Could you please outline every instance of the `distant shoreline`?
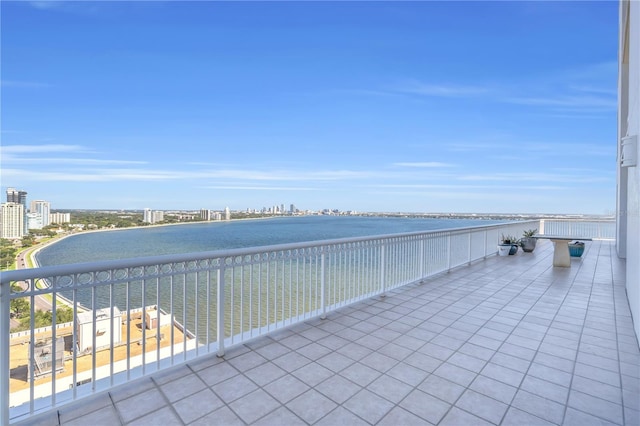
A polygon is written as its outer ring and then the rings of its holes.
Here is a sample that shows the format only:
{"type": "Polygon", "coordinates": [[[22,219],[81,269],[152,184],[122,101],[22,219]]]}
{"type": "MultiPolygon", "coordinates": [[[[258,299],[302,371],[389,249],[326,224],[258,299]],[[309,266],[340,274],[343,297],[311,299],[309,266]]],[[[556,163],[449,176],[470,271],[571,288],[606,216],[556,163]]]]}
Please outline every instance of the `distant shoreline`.
{"type": "Polygon", "coordinates": [[[36,256],[40,251],[65,239],[73,236],[82,235],[93,233],[105,232],[122,231],[138,229],[144,229],[164,227],[174,226],[217,223],[229,223],[239,221],[264,220],[269,219],[274,219],[298,217],[305,217],[303,216],[284,216],[280,217],[276,216],[271,216],[269,217],[243,218],[227,220],[207,221],[201,221],[177,223],[158,224],[154,224],[142,226],[134,226],[122,228],[94,229],[90,230],[86,230],[54,237],[50,240],[42,244],[28,254],[28,256],[34,268],[40,267],[39,263],[36,256]]]}

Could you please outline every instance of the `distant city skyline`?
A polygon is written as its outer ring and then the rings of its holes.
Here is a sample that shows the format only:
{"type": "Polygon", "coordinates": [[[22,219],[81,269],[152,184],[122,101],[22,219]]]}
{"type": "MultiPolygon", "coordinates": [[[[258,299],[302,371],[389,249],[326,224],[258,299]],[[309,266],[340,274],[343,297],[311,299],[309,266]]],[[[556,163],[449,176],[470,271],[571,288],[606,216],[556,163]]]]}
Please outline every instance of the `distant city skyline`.
{"type": "Polygon", "coordinates": [[[29,200],[48,200],[53,210],[72,209],[182,210],[221,209],[242,210],[294,204],[303,210],[335,209],[368,212],[406,212],[612,214],[615,209],[618,2],[57,2],[1,2],[2,46],[2,119],[1,178],[3,191],[10,187],[27,190],[29,200]]]}

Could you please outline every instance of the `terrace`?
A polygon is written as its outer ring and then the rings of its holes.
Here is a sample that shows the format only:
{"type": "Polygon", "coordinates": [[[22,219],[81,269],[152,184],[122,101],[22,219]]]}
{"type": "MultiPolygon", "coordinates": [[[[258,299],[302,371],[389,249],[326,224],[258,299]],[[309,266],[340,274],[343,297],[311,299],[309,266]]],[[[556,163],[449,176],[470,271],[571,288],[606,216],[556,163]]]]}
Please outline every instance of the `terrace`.
{"type": "MultiPolygon", "coordinates": [[[[100,299],[121,304],[118,294],[143,306],[153,303],[174,314],[199,340],[196,349],[172,351],[164,357],[148,355],[140,367],[129,363],[123,372],[113,367],[108,378],[93,374],[91,383],[61,390],[51,380],[49,395],[13,408],[3,374],[3,411],[11,423],[34,424],[311,424],[640,424],[640,355],[625,289],[625,263],[616,256],[614,240],[600,239],[588,243],[583,258],[573,259],[571,268],[552,267],[553,244],[546,240],[539,241],[535,252],[496,257],[496,242],[501,233],[521,234],[523,228],[541,227],[549,234],[611,237],[610,223],[519,223],[494,226],[282,246],[168,259],[134,259],[123,262],[31,270],[31,276],[4,274],[3,283],[19,278],[33,284],[21,297],[65,291],[74,306],[87,299],[97,306],[100,299]],[[38,290],[35,282],[44,279],[52,285],[38,290]],[[163,286],[172,289],[166,295],[157,290],[163,286]]],[[[81,374],[73,364],[74,378],[81,374]]]]}

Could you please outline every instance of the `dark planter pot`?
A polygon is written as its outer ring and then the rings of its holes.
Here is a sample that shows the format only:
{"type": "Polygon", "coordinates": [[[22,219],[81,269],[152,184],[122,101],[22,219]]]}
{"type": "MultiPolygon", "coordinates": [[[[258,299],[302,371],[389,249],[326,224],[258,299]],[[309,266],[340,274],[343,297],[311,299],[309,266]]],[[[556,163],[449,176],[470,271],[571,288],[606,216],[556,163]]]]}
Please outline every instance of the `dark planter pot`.
{"type": "Polygon", "coordinates": [[[523,251],[528,253],[533,252],[536,246],[537,239],[536,238],[528,237],[523,237],[521,240],[522,247],[523,251]]]}
{"type": "Polygon", "coordinates": [[[511,248],[509,252],[509,255],[515,255],[517,253],[518,249],[518,245],[517,244],[513,244],[512,243],[511,248]]]}

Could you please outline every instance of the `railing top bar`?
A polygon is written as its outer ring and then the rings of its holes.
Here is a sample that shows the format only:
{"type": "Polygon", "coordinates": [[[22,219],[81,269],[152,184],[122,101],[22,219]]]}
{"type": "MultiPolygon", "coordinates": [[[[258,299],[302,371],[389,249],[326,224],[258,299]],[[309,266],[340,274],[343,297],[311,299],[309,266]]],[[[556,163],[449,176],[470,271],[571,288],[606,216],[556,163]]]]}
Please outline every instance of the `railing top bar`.
{"type": "Polygon", "coordinates": [[[451,228],[403,233],[356,237],[280,244],[276,245],[198,252],[162,255],[114,260],[60,265],[0,272],[0,283],[25,280],[35,278],[44,278],[52,276],[87,273],[115,269],[151,266],[169,263],[196,261],[208,259],[260,254],[277,251],[310,248],[358,242],[384,240],[384,239],[441,233],[458,233],[479,230],[489,230],[511,224],[539,223],[539,220],[528,220],[524,221],[510,221],[493,224],[459,228],[451,228]]]}

